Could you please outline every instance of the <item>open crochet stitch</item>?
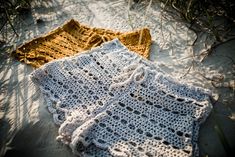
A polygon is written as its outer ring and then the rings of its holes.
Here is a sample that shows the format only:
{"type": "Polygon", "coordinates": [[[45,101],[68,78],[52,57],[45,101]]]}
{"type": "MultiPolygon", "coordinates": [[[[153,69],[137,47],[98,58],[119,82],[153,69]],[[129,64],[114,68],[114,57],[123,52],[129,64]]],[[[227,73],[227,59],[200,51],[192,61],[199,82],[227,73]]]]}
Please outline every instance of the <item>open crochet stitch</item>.
{"type": "Polygon", "coordinates": [[[58,140],[70,146],[73,152],[81,156],[88,156],[107,157],[111,156],[126,157],[185,157],[192,156],[198,154],[197,142],[199,126],[206,118],[211,111],[212,107],[209,101],[209,92],[203,89],[181,83],[160,71],[156,65],[136,53],[130,51],[116,39],[101,45],[101,46],[74,56],[56,60],[46,64],[32,73],[31,78],[36,85],[39,86],[45,97],[48,102],[48,109],[53,114],[54,122],[60,126],[59,131],[58,140]]]}
{"type": "Polygon", "coordinates": [[[122,33],[106,29],[98,28],[94,28],[83,25],[76,21],[72,19],[66,23],[62,26],[44,36],[34,39],[24,44],[18,48],[12,53],[18,60],[34,66],[35,67],[39,67],[44,64],[52,60],[74,55],[81,52],[85,50],[89,50],[93,47],[98,46],[104,42],[112,40],[115,38],[117,38],[128,48],[132,51],[134,51],[139,54],[148,59],[150,49],[151,41],[151,37],[149,29],[145,28],[131,32],[122,33]]]}

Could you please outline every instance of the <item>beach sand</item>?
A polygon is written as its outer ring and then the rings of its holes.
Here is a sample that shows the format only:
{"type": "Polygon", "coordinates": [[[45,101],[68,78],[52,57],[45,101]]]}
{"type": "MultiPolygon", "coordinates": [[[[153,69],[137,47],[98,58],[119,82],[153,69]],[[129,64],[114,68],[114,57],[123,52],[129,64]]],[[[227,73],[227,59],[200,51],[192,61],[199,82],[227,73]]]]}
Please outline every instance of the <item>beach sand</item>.
{"type": "Polygon", "coordinates": [[[2,33],[0,37],[5,40],[6,44],[1,47],[0,62],[0,156],[16,157],[20,156],[29,157],[50,157],[54,156],[61,157],[72,157],[73,155],[70,148],[56,141],[58,127],[53,123],[51,114],[47,111],[46,104],[39,90],[33,85],[28,76],[34,69],[30,66],[17,61],[8,55],[14,48],[31,39],[46,33],[59,26],[69,19],[73,18],[84,24],[98,27],[102,27],[122,31],[130,31],[137,28],[146,27],[150,28],[153,40],[150,59],[160,66],[162,70],[183,82],[195,85],[209,89],[213,91],[213,95],[217,102],[214,105],[214,109],[208,119],[201,127],[199,141],[200,156],[226,156],[230,148],[225,148],[221,141],[222,137],[217,130],[222,130],[231,150],[235,148],[235,113],[234,88],[225,83],[234,81],[235,69],[235,42],[231,41],[216,48],[214,52],[207,57],[202,61],[203,55],[199,55],[208,48],[214,41],[206,34],[200,34],[195,45],[192,45],[196,38],[196,34],[187,28],[187,24],[180,22],[167,14],[162,12],[161,8],[162,4],[153,2],[150,7],[148,2],[134,3],[128,4],[128,1],[122,0],[102,0],[98,1],[94,0],[87,1],[79,0],[51,0],[42,2],[36,0],[32,7],[32,11],[16,18],[13,22],[19,37],[16,37],[10,27],[3,28],[7,33],[2,33]],[[212,84],[211,81],[216,79],[221,81],[216,89],[212,84]]]}

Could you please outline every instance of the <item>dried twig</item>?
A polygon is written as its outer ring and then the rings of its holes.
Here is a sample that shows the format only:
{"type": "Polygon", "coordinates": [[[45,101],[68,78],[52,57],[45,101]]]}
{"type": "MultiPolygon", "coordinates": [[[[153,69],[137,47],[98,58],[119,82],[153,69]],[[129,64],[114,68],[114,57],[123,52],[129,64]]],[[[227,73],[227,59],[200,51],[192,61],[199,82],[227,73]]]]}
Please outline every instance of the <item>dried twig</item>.
{"type": "Polygon", "coordinates": [[[191,64],[185,74],[184,74],[179,78],[182,78],[188,75],[194,65],[194,61],[195,63],[194,59],[191,64]]]}
{"type": "Polygon", "coordinates": [[[127,9],[127,13],[128,23],[130,26],[133,31],[134,29],[130,15],[130,12],[131,0],[128,1],[127,9]]]}
{"type": "Polygon", "coordinates": [[[215,43],[209,48],[201,53],[200,55],[205,55],[201,61],[202,62],[203,62],[205,58],[213,52],[213,50],[214,50],[220,46],[231,41],[235,40],[235,38],[231,38],[227,40],[222,42],[215,43]]]}
{"type": "Polygon", "coordinates": [[[6,24],[7,22],[7,21],[6,19],[4,22],[3,20],[3,23],[1,27],[0,28],[0,33],[6,24]]]}
{"type": "Polygon", "coordinates": [[[17,36],[18,37],[19,36],[14,27],[12,23],[11,22],[11,21],[10,17],[6,8],[4,8],[7,19],[10,25],[14,32],[17,36]]]}

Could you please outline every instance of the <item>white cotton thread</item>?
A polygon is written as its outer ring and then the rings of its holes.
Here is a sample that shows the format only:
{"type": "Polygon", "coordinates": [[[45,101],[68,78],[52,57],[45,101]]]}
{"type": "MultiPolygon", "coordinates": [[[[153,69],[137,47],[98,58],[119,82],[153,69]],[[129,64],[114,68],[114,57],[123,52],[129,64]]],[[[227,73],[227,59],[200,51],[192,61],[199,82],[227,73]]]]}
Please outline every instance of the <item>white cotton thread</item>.
{"type": "Polygon", "coordinates": [[[197,142],[199,125],[206,119],[212,108],[209,99],[208,92],[199,88],[180,83],[169,76],[157,70],[157,66],[134,53],[129,51],[117,40],[114,40],[105,44],[100,47],[93,49],[82,54],[48,63],[39,69],[34,71],[31,75],[32,80],[36,83],[49,101],[48,106],[53,114],[55,123],[60,124],[58,140],[70,146],[75,154],[86,156],[137,156],[141,157],[162,156],[191,156],[198,153],[197,146],[197,142]],[[53,106],[51,102],[57,104],[53,106]]]}

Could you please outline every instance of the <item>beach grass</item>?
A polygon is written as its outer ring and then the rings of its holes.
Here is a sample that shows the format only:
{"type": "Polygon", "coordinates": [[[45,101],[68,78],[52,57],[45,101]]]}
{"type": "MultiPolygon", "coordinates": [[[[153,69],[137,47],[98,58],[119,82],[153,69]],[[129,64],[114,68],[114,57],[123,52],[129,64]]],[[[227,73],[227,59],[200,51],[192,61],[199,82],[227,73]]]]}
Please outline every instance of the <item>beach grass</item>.
{"type": "Polygon", "coordinates": [[[200,32],[205,32],[211,34],[217,41],[222,42],[226,40],[227,36],[229,36],[231,32],[235,25],[235,1],[231,0],[186,0],[188,1],[182,0],[157,0],[163,3],[168,7],[175,10],[184,20],[191,24],[190,28],[195,30],[193,31],[200,32]]]}
{"type": "Polygon", "coordinates": [[[26,11],[30,9],[30,2],[33,0],[0,0],[0,22],[1,20],[0,27],[0,31],[1,33],[4,26],[9,24],[11,28],[17,36],[19,36],[18,35],[12,22],[13,18],[19,14],[24,13],[22,12],[26,11]]]}

